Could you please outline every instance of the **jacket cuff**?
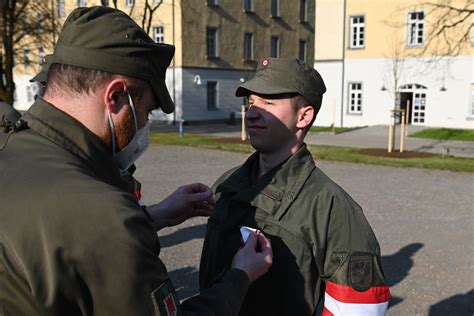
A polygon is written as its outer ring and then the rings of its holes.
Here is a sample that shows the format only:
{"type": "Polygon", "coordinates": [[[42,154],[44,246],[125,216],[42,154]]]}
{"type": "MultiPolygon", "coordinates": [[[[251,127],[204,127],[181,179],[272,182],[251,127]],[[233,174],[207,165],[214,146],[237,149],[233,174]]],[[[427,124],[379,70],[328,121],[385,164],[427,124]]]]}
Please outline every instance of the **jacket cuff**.
{"type": "Polygon", "coordinates": [[[237,310],[239,310],[242,303],[247,293],[249,285],[249,279],[246,273],[242,270],[235,268],[231,268],[224,273],[215,283],[223,283],[228,286],[230,295],[228,297],[232,298],[232,304],[236,304],[238,306],[237,310]]]}

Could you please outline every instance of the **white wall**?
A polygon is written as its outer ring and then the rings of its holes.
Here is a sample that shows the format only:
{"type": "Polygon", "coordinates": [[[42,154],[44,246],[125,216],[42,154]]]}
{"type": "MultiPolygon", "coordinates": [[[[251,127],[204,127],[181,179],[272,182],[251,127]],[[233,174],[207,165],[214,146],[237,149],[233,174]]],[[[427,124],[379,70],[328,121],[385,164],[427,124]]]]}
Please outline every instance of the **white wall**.
{"type": "Polygon", "coordinates": [[[326,86],[327,92],[323,95],[323,99],[321,108],[314,123],[317,126],[331,126],[334,122],[336,126],[340,126],[341,110],[341,94],[342,66],[342,62],[338,61],[333,61],[329,62],[315,62],[314,68],[320,73],[326,86]]]}
{"type": "MultiPolygon", "coordinates": [[[[473,57],[469,56],[453,58],[448,68],[442,64],[427,70],[423,69],[419,60],[412,59],[405,63],[399,85],[412,84],[419,84],[428,88],[424,91],[427,95],[426,104],[425,125],[435,127],[468,128],[474,128],[474,117],[469,116],[471,92],[471,85],[473,81],[473,57]],[[442,86],[446,87],[447,91],[439,91],[442,86]]],[[[385,59],[352,59],[345,61],[345,79],[343,103],[343,125],[348,127],[369,125],[388,124],[390,117],[390,111],[394,106],[390,78],[389,65],[385,59]],[[348,86],[349,82],[362,82],[362,114],[348,114],[348,86]],[[381,91],[381,86],[385,86],[389,90],[381,91]]],[[[336,126],[340,125],[339,110],[340,112],[341,62],[316,62],[315,67],[321,74],[326,84],[328,90],[324,96],[322,109],[314,125],[331,125],[333,118],[331,103],[336,103],[338,108],[336,126]]]]}

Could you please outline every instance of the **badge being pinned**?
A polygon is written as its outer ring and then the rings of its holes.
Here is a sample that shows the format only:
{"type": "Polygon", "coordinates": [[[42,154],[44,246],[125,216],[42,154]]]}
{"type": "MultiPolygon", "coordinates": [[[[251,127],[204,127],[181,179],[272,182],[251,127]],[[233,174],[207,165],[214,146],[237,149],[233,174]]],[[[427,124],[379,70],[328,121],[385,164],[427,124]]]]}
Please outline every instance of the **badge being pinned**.
{"type": "Polygon", "coordinates": [[[267,67],[269,63],[269,60],[268,59],[264,59],[262,62],[262,66],[265,67],[267,67]]]}
{"type": "Polygon", "coordinates": [[[169,316],[178,316],[182,315],[178,298],[174,289],[174,288],[169,279],[165,280],[158,288],[153,291],[151,295],[156,315],[169,316]]]}

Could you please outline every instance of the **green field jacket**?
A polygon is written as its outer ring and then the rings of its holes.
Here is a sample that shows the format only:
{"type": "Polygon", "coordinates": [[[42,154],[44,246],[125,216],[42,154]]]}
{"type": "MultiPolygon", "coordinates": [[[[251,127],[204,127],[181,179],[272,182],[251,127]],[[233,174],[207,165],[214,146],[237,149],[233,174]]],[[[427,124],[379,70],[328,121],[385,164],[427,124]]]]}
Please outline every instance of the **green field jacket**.
{"type": "Polygon", "coordinates": [[[159,258],[160,244],[151,219],[145,210],[140,207],[134,192],[133,182],[124,179],[103,142],[79,122],[40,98],[23,117],[27,125],[10,135],[8,142],[0,154],[0,190],[2,198],[0,209],[0,316],[33,315],[236,315],[248,286],[248,278],[242,270],[230,269],[217,283],[216,287],[180,305],[169,279],[166,268],[159,258]]]}
{"type": "Polygon", "coordinates": [[[254,153],[243,165],[223,174],[213,187],[216,204],[214,212],[208,221],[200,268],[200,289],[208,289],[231,264],[233,255],[242,244],[239,229],[241,225],[257,228],[270,238],[273,249],[273,264],[268,273],[259,279],[250,286],[240,313],[242,315],[311,315],[322,312],[326,282],[330,282],[364,291],[371,287],[386,285],[381,265],[379,246],[375,236],[360,207],[349,195],[328,177],[316,166],[310,153],[304,144],[298,152],[257,180],[258,152],[254,153]]]}

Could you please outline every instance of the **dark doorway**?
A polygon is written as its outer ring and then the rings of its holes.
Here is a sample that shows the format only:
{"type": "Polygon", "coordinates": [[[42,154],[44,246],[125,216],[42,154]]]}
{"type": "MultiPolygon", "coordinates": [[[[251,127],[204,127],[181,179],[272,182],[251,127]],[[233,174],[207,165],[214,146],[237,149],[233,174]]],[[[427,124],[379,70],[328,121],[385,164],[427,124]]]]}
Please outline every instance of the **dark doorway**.
{"type": "MultiPolygon", "coordinates": [[[[413,93],[411,92],[401,92],[400,95],[400,108],[401,110],[405,110],[405,117],[408,115],[408,120],[406,117],[405,120],[406,123],[411,124],[412,120],[413,100],[413,93]]],[[[396,119],[397,124],[401,124],[401,120],[400,117],[397,121],[396,119]]]]}

